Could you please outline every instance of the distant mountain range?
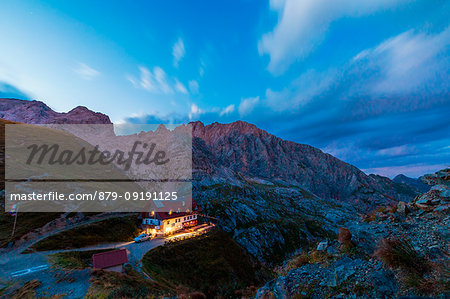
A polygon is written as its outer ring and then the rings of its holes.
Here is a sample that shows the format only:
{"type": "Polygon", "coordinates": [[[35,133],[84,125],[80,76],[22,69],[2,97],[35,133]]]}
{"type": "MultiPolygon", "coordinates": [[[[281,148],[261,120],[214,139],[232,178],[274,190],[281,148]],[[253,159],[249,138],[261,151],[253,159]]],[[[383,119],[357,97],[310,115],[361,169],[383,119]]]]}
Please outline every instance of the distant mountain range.
{"type": "MultiPolygon", "coordinates": [[[[408,180],[394,180],[376,175],[367,175],[356,167],[340,160],[311,146],[283,140],[242,120],[228,124],[214,123],[206,126],[200,122],[193,122],[193,159],[194,197],[206,213],[222,220],[219,224],[223,229],[231,233],[236,240],[255,256],[263,260],[273,259],[295,249],[309,240],[326,236],[333,233],[336,227],[350,220],[354,221],[360,213],[367,212],[381,205],[390,205],[400,201],[410,201],[421,192],[421,187],[413,184],[408,180]]],[[[109,117],[101,113],[91,111],[84,107],[77,107],[67,113],[57,113],[40,101],[25,101],[14,99],[0,99],[0,118],[29,124],[50,123],[111,123],[109,117]]]]}
{"type": "Polygon", "coordinates": [[[411,178],[406,176],[402,174],[400,174],[395,177],[394,177],[393,181],[397,183],[401,183],[406,184],[416,189],[421,193],[424,193],[429,191],[431,186],[425,183],[419,178],[411,178]]]}

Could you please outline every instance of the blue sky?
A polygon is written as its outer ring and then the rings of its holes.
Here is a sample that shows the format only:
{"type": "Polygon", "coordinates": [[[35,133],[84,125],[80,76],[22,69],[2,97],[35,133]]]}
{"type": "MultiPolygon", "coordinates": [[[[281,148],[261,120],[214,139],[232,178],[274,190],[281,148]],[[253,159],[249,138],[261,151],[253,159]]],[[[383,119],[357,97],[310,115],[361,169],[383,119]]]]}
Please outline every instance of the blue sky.
{"type": "Polygon", "coordinates": [[[450,5],[449,1],[361,0],[178,1],[5,1],[0,2],[0,96],[41,100],[57,111],[67,111],[79,105],[108,114],[114,122],[155,123],[177,123],[198,120],[205,122],[229,122],[241,119],[252,123],[282,138],[318,147],[370,173],[393,176],[399,173],[416,176],[448,166],[450,159],[450,85],[450,5]]]}

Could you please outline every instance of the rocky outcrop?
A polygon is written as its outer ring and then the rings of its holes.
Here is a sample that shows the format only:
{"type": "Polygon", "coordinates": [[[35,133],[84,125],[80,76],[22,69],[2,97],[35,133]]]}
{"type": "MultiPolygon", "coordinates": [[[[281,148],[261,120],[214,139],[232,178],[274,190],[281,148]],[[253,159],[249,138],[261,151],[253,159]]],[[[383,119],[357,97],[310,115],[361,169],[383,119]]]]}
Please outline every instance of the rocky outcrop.
{"type": "Polygon", "coordinates": [[[280,276],[268,282],[258,290],[256,298],[384,298],[415,298],[419,295],[431,296],[431,298],[440,298],[439,295],[448,296],[448,285],[449,249],[448,241],[450,237],[448,230],[450,223],[450,216],[440,213],[426,213],[419,209],[412,210],[406,215],[397,209],[393,209],[387,212],[388,217],[377,218],[369,222],[360,222],[352,220],[347,223],[348,229],[340,229],[338,241],[330,240],[318,242],[318,245],[296,255],[284,262],[280,276]],[[423,257],[429,264],[434,265],[431,271],[422,277],[416,278],[417,282],[413,287],[406,278],[406,274],[399,269],[391,267],[373,255],[379,241],[388,238],[397,238],[408,241],[419,258],[423,257]],[[355,245],[351,248],[342,248],[342,240],[351,240],[355,245]],[[324,243],[328,244],[325,249],[320,245],[324,243]]]}
{"type": "Polygon", "coordinates": [[[424,211],[428,212],[433,211],[437,212],[448,213],[450,209],[450,168],[448,168],[437,172],[433,174],[429,174],[422,177],[421,176],[421,180],[431,186],[431,189],[427,192],[416,197],[412,205],[424,211]]]}
{"type": "Polygon", "coordinates": [[[379,298],[392,297],[398,290],[397,284],[394,278],[394,273],[388,269],[384,268],[381,262],[374,259],[367,260],[359,258],[351,258],[347,256],[342,257],[330,255],[330,263],[309,263],[292,270],[285,276],[281,276],[267,284],[258,290],[255,298],[275,298],[279,299],[286,298],[379,298]],[[333,261],[336,257],[338,261],[333,261]]]}
{"type": "Polygon", "coordinates": [[[92,111],[83,106],[79,106],[66,113],[60,113],[56,112],[42,102],[38,101],[28,101],[24,100],[0,98],[0,118],[23,123],[32,124],[112,124],[108,116],[104,114],[92,111]]]}

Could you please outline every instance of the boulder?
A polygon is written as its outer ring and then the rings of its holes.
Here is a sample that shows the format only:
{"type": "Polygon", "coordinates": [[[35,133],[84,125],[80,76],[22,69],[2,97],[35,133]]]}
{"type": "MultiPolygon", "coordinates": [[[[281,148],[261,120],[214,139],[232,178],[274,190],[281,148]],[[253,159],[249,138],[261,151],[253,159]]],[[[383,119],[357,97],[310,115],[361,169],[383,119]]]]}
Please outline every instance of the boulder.
{"type": "Polygon", "coordinates": [[[397,213],[402,216],[406,216],[406,215],[408,212],[407,207],[405,202],[401,201],[397,204],[397,213]]]}
{"type": "Polygon", "coordinates": [[[318,252],[319,251],[322,251],[326,249],[327,249],[328,245],[328,241],[326,240],[321,242],[320,242],[317,247],[318,252]]]}
{"type": "Polygon", "coordinates": [[[338,233],[338,242],[341,244],[346,243],[352,240],[352,235],[349,229],[345,227],[340,227],[338,233]]]}

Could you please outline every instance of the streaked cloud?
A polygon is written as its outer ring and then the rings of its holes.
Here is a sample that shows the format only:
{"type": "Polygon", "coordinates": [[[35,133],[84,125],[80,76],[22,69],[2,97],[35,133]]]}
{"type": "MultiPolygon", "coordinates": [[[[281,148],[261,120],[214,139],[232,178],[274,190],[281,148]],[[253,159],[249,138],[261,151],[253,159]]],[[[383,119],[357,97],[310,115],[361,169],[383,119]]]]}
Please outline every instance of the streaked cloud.
{"type": "Polygon", "coordinates": [[[190,92],[193,94],[198,94],[199,90],[199,85],[197,81],[193,80],[190,80],[188,84],[190,92]]]}
{"type": "Polygon", "coordinates": [[[184,84],[183,84],[176,79],[175,82],[175,89],[183,94],[188,94],[188,91],[184,84]]]}
{"type": "Polygon", "coordinates": [[[284,72],[289,66],[289,65],[306,57],[325,39],[328,28],[333,21],[343,17],[359,17],[373,13],[379,10],[389,8],[394,6],[401,2],[407,2],[400,0],[346,0],[338,1],[316,0],[270,0],[270,8],[278,13],[278,22],[273,30],[263,35],[258,44],[258,48],[260,55],[268,54],[270,58],[268,69],[271,73],[278,75],[284,72]]]}
{"type": "Polygon", "coordinates": [[[200,61],[199,72],[199,76],[202,77],[204,76],[205,68],[206,68],[206,64],[204,60],[203,59],[200,61]]]}
{"type": "Polygon", "coordinates": [[[353,63],[356,65],[362,64],[371,69],[377,69],[382,75],[373,85],[368,91],[378,95],[382,95],[386,93],[402,93],[415,91],[420,92],[430,80],[434,80],[433,92],[440,91],[450,87],[448,70],[450,66],[446,52],[450,44],[450,27],[448,27],[441,32],[436,34],[428,34],[411,30],[389,39],[376,47],[364,51],[355,56],[353,63]]]}
{"type": "Polygon", "coordinates": [[[233,113],[235,109],[235,105],[233,104],[230,105],[225,108],[221,110],[220,115],[220,116],[227,115],[233,113]]]}
{"type": "Polygon", "coordinates": [[[253,110],[258,103],[259,101],[259,97],[255,97],[251,98],[248,98],[242,99],[238,108],[239,114],[241,117],[246,115],[253,111],[253,110]]]}
{"type": "Polygon", "coordinates": [[[178,38],[178,39],[174,44],[172,47],[173,63],[173,64],[177,68],[179,63],[185,55],[185,47],[182,38],[178,38]]]}
{"type": "Polygon", "coordinates": [[[91,80],[99,76],[100,74],[100,72],[88,65],[84,63],[78,63],[77,67],[74,70],[74,71],[77,75],[83,79],[87,80],[91,80]]]}
{"type": "Polygon", "coordinates": [[[126,76],[127,80],[136,88],[141,88],[146,90],[152,93],[169,95],[178,92],[184,94],[188,94],[188,91],[184,84],[183,84],[176,78],[169,77],[164,70],[160,66],[156,66],[151,70],[143,66],[139,66],[139,76],[135,76],[129,75],[126,76]]]}

